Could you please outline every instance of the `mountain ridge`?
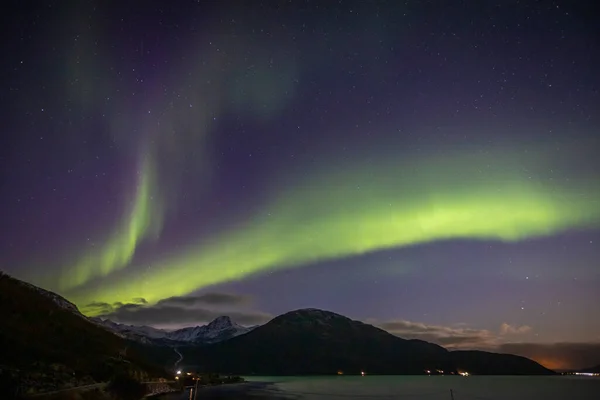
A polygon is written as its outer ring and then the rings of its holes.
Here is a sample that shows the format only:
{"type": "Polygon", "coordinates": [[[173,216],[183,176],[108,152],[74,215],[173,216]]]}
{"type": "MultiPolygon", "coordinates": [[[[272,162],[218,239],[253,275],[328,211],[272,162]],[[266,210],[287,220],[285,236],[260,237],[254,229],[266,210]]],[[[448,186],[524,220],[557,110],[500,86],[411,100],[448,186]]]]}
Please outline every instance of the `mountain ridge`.
{"type": "Polygon", "coordinates": [[[474,374],[550,375],[555,373],[533,361],[520,356],[473,351],[450,351],[438,345],[424,341],[403,339],[393,335],[379,328],[332,312],[315,309],[298,309],[281,315],[245,334],[208,346],[199,347],[187,346],[180,349],[187,363],[197,362],[193,367],[203,371],[215,371],[224,373],[274,375],[334,374],[339,371],[358,374],[362,371],[372,374],[422,374],[437,370],[453,373],[464,371],[474,374]]]}
{"type": "Polygon", "coordinates": [[[115,322],[109,319],[104,319],[97,317],[90,318],[96,323],[104,328],[122,336],[145,343],[167,344],[174,345],[185,343],[210,344],[231,338],[248,332],[256,327],[245,327],[236,323],[228,316],[219,316],[209,323],[204,325],[198,325],[172,330],[161,329],[143,325],[141,326],[124,324],[115,322]]]}
{"type": "Polygon", "coordinates": [[[176,361],[176,354],[170,349],[154,348],[130,341],[100,327],[81,314],[74,304],[56,294],[19,280],[0,272],[0,347],[2,354],[0,369],[0,381],[9,386],[17,387],[33,393],[57,390],[65,387],[82,385],[98,382],[105,382],[117,373],[123,373],[143,379],[168,376],[163,366],[170,360],[176,361]],[[158,363],[157,359],[166,360],[158,363]]]}
{"type": "MultiPolygon", "coordinates": [[[[402,368],[390,366],[395,363],[390,359],[388,366],[374,364],[371,372],[380,370],[384,373],[422,373],[426,371],[447,370],[456,373],[460,371],[482,374],[553,374],[554,372],[529,359],[515,355],[473,350],[448,350],[436,344],[417,339],[405,339],[394,335],[378,327],[358,321],[334,312],[313,308],[304,308],[290,311],[275,317],[264,325],[249,328],[229,337],[223,337],[212,340],[188,340],[180,338],[175,341],[181,349],[188,363],[193,363],[195,359],[210,359],[212,355],[223,351],[226,355],[213,356],[222,360],[210,366],[198,365],[209,370],[214,367],[225,368],[228,372],[243,373],[252,373],[256,369],[260,370],[260,366],[255,365],[249,370],[244,366],[237,365],[233,360],[223,363],[227,359],[228,347],[237,345],[236,339],[255,331],[267,336],[261,339],[263,343],[277,343],[278,331],[293,335],[292,341],[298,339],[298,332],[309,330],[320,332],[310,340],[329,340],[337,335],[342,336],[349,333],[368,330],[368,340],[383,342],[391,346],[400,356],[408,354],[418,354],[424,364],[418,368],[407,366],[402,368]],[[347,332],[331,332],[331,324],[348,327],[347,332]],[[197,347],[200,345],[212,345],[204,348],[197,347]],[[436,362],[432,361],[436,356],[440,357],[436,362]],[[269,326],[267,333],[263,327],[269,326]]],[[[197,334],[198,329],[223,325],[241,327],[226,316],[222,316],[203,326],[183,328],[173,332],[180,332],[197,334]]],[[[288,370],[292,373],[337,373],[333,369],[313,368],[296,369],[280,365],[277,370],[288,370]]],[[[252,355],[244,354],[244,348],[237,348],[235,354],[251,359],[252,355]]],[[[276,369],[268,369],[260,372],[269,375],[276,374],[276,369]]],[[[260,348],[262,344],[256,343],[247,343],[246,347],[260,348]]],[[[368,359],[369,354],[362,354],[361,358],[368,359]]],[[[170,344],[167,342],[154,342],[158,344],[170,344]]],[[[337,361],[342,364],[348,361],[337,361]]],[[[350,368],[363,369],[356,366],[350,368]]],[[[275,353],[272,358],[278,358],[275,353]]],[[[249,339],[239,339],[245,341],[249,339]]]]}

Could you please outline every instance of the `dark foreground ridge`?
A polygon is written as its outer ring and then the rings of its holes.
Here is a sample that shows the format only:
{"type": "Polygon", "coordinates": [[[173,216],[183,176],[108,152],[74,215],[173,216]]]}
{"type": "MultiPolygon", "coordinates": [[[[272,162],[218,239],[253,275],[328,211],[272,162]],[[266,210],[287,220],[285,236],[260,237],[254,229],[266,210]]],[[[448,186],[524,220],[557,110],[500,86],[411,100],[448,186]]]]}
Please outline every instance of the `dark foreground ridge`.
{"type": "Polygon", "coordinates": [[[459,373],[505,375],[547,375],[555,373],[527,358],[512,355],[475,351],[448,351],[440,346],[423,341],[402,339],[376,327],[327,311],[312,309],[303,309],[286,313],[257,328],[250,332],[220,343],[202,347],[186,347],[181,350],[188,362],[194,362],[199,370],[241,374],[277,375],[333,374],[340,373],[358,374],[362,371],[372,374],[422,374],[429,372],[459,373]]]}
{"type": "Polygon", "coordinates": [[[119,373],[123,373],[140,381],[146,381],[166,375],[164,368],[155,361],[159,356],[176,358],[176,354],[169,348],[152,348],[127,340],[112,333],[92,322],[80,313],[75,306],[62,297],[0,273],[0,351],[2,355],[0,363],[0,385],[3,390],[1,397],[8,395],[11,387],[29,393],[57,391],[69,387],[75,387],[94,384],[98,382],[106,382],[119,373]]]}

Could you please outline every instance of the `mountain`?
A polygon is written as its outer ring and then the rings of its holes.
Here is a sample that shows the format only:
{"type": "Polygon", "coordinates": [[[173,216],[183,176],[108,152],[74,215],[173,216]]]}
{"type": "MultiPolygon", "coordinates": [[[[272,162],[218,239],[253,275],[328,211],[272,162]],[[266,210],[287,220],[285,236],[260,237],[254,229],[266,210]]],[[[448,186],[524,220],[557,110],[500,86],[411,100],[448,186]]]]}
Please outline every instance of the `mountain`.
{"type": "Polygon", "coordinates": [[[452,351],[449,356],[456,368],[460,372],[465,371],[471,374],[484,375],[545,375],[554,374],[554,372],[547,369],[534,361],[524,357],[508,354],[502,354],[480,351],[452,351]]]}
{"type": "Polygon", "coordinates": [[[380,329],[331,312],[313,309],[304,309],[286,313],[257,328],[246,334],[206,347],[189,347],[180,349],[187,363],[197,360],[200,368],[223,372],[285,375],[290,374],[331,374],[341,370],[350,373],[357,373],[363,370],[373,373],[422,373],[426,369],[450,369],[446,350],[439,346],[421,341],[400,339],[380,329]]]}
{"type": "Polygon", "coordinates": [[[235,337],[251,331],[254,327],[244,327],[234,322],[227,316],[221,316],[212,321],[208,325],[188,327],[172,331],[165,330],[144,326],[135,326],[116,323],[108,319],[93,318],[94,321],[104,327],[127,338],[147,343],[175,345],[179,345],[183,343],[206,344],[215,343],[235,337]]]}
{"type": "Polygon", "coordinates": [[[160,329],[146,326],[138,326],[122,324],[114,322],[108,319],[103,319],[96,317],[94,317],[89,319],[104,328],[125,338],[126,338],[144,343],[152,343],[152,339],[164,339],[168,332],[160,329]]]}
{"type": "Polygon", "coordinates": [[[208,346],[189,346],[180,348],[186,362],[201,370],[227,373],[271,375],[334,374],[340,371],[354,375],[363,371],[369,374],[422,374],[426,371],[442,370],[448,372],[466,371],[472,374],[549,374],[553,373],[533,361],[518,356],[480,352],[450,352],[440,346],[423,341],[402,339],[378,328],[331,312],[314,309],[302,309],[283,314],[245,334],[208,346]]]}
{"type": "Polygon", "coordinates": [[[3,355],[0,359],[0,381],[7,382],[35,391],[55,390],[64,387],[105,381],[118,371],[124,372],[141,378],[166,376],[162,365],[175,362],[178,356],[172,349],[145,346],[116,335],[98,326],[80,313],[75,305],[58,295],[0,273],[0,351],[3,355]]]}
{"type": "Polygon", "coordinates": [[[220,316],[207,325],[190,328],[185,328],[168,333],[167,338],[174,341],[202,343],[206,344],[219,342],[247,333],[254,329],[254,327],[244,327],[234,322],[227,316],[220,316]]]}
{"type": "Polygon", "coordinates": [[[581,370],[577,370],[576,372],[585,373],[600,373],[600,364],[593,367],[587,368],[585,368],[581,370]]]}
{"type": "MultiPolygon", "coordinates": [[[[17,280],[13,278],[12,282],[17,283],[27,290],[32,292],[36,292],[41,295],[48,299],[54,303],[59,307],[83,318],[86,318],[79,311],[77,307],[72,303],[65,299],[61,296],[57,294],[52,292],[23,281],[17,280]]],[[[0,277],[8,278],[10,282],[11,277],[7,275],[0,272],[0,277]]]]}

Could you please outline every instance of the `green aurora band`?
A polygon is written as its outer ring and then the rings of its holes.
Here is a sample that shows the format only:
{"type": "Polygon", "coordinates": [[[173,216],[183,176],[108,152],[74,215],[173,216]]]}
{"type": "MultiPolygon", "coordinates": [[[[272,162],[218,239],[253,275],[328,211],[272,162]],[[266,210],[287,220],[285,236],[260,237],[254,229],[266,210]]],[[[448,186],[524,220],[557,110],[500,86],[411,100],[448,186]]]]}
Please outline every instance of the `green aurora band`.
{"type": "Polygon", "coordinates": [[[126,216],[109,237],[105,243],[95,251],[86,254],[73,264],[68,266],[67,271],[61,278],[59,285],[60,290],[68,290],[85,284],[94,278],[103,277],[128,265],[131,261],[140,242],[148,238],[157,237],[162,226],[164,213],[162,203],[156,193],[156,178],[151,158],[146,156],[142,158],[137,174],[137,188],[126,216]]]}
{"type": "MultiPolygon", "coordinates": [[[[123,271],[118,279],[67,293],[69,298],[81,306],[94,302],[129,302],[132,298],[143,297],[151,304],[166,297],[184,295],[203,287],[243,278],[263,271],[307,265],[314,262],[351,256],[380,250],[450,239],[479,239],[511,242],[554,234],[568,229],[600,226],[600,184],[592,179],[568,180],[547,166],[554,161],[550,154],[535,160],[522,161],[519,156],[459,154],[442,158],[396,160],[366,167],[357,164],[324,173],[307,171],[303,179],[285,179],[296,184],[275,194],[259,214],[248,220],[246,224],[232,232],[222,232],[209,241],[202,242],[153,263],[143,278],[133,268],[123,271]]],[[[108,256],[109,264],[116,259],[121,263],[129,259],[130,253],[125,251],[124,257],[108,256]]]]}

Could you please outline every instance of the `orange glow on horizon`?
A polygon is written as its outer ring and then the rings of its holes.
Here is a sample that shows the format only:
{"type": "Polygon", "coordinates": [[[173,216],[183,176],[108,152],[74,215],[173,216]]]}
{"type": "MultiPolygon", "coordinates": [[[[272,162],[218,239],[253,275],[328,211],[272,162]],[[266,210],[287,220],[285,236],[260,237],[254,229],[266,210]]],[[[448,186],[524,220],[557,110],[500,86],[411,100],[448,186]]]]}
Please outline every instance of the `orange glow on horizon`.
{"type": "Polygon", "coordinates": [[[555,358],[541,357],[532,357],[530,358],[545,367],[552,370],[560,370],[569,369],[574,368],[563,361],[565,360],[560,360],[555,358]]]}

